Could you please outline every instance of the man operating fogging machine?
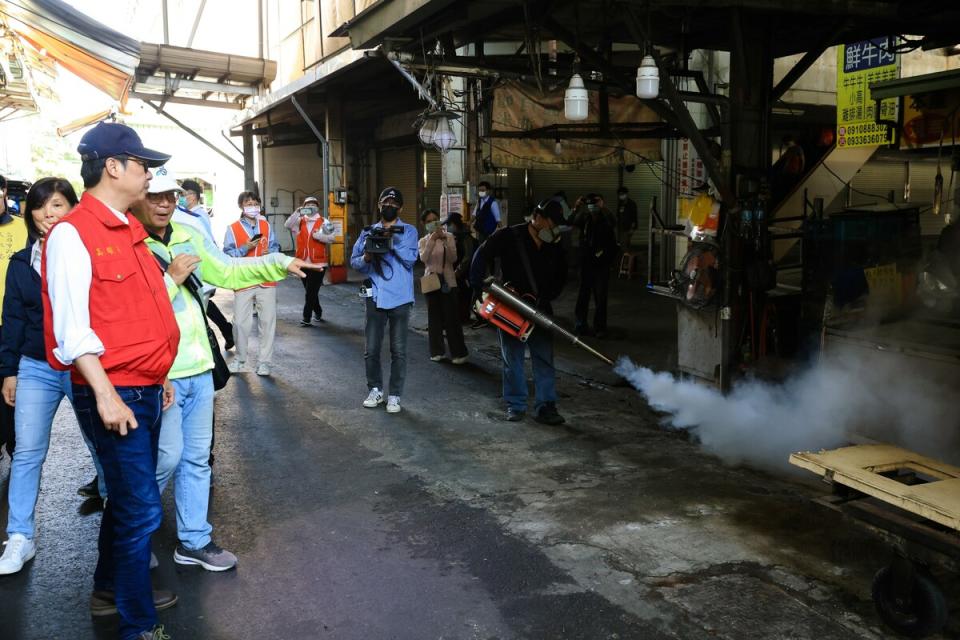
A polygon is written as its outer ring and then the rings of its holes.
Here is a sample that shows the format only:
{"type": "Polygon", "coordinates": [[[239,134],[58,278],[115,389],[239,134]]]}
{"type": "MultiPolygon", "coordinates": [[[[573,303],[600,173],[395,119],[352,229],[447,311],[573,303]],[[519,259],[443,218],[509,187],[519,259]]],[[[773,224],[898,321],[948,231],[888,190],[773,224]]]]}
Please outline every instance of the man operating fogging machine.
{"type": "Polygon", "coordinates": [[[353,248],[350,262],[353,268],[367,276],[361,292],[366,304],[366,343],[365,358],[368,395],[362,404],[368,408],[375,408],[384,401],[380,354],[385,329],[389,323],[391,367],[386,410],[390,413],[399,413],[406,372],[406,349],[409,318],[414,299],[413,268],[418,256],[418,235],[416,227],[404,223],[398,218],[403,209],[403,195],[395,187],[387,187],[381,194],[378,201],[380,222],[364,229],[353,248]]]}
{"type": "MultiPolygon", "coordinates": [[[[560,242],[562,231],[566,230],[562,206],[556,199],[542,201],[535,209],[528,222],[504,228],[496,232],[478,248],[471,265],[471,284],[478,297],[483,287],[487,266],[494,259],[499,259],[504,283],[542,312],[552,316],[551,302],[561,293],[566,281],[567,263],[560,242]]],[[[506,420],[516,423],[524,419],[527,407],[527,386],[524,365],[526,347],[530,349],[535,387],[535,419],[544,424],[559,425],[565,422],[555,406],[557,398],[552,335],[550,331],[533,331],[525,341],[498,328],[503,364],[502,374],[503,396],[507,406],[506,420]]]]}

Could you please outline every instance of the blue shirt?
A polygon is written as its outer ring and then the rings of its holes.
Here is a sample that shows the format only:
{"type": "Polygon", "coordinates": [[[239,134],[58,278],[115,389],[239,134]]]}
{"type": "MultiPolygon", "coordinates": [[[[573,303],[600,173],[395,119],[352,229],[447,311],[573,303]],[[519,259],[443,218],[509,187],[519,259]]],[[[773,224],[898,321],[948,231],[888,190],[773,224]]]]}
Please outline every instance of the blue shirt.
{"type": "MultiPolygon", "coordinates": [[[[393,250],[382,257],[382,276],[374,267],[374,262],[367,263],[363,260],[365,243],[369,232],[363,231],[354,246],[351,257],[351,265],[353,269],[369,277],[373,282],[373,299],[378,309],[392,309],[414,301],[413,267],[418,257],[418,245],[419,237],[416,227],[404,223],[399,220],[392,226],[404,229],[402,233],[395,233],[393,237],[393,250]]],[[[373,227],[383,227],[380,222],[373,227]]]]}
{"type": "Polygon", "coordinates": [[[210,242],[215,244],[213,233],[212,224],[209,217],[202,208],[196,211],[192,211],[178,206],[173,212],[172,221],[189,225],[200,230],[210,242]]]}
{"type": "MultiPolygon", "coordinates": [[[[238,245],[230,226],[228,226],[225,233],[223,245],[223,252],[233,257],[247,257],[248,250],[238,245]]],[[[259,223],[262,216],[258,217],[257,219],[251,220],[245,216],[241,216],[240,222],[250,238],[259,233],[259,223]]],[[[267,254],[280,252],[281,248],[275,237],[275,234],[272,226],[268,224],[269,233],[267,254]]]]}

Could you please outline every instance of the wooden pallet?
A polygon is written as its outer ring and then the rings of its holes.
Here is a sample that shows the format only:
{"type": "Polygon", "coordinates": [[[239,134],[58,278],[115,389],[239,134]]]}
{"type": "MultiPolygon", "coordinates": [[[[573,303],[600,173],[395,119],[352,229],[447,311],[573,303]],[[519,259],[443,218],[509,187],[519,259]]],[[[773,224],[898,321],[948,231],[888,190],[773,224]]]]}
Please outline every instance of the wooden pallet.
{"type": "Polygon", "coordinates": [[[936,460],[899,447],[879,444],[852,446],[828,451],[795,453],[790,456],[790,463],[822,476],[826,480],[845,486],[952,529],[960,531],[960,468],[936,460]],[[915,477],[919,484],[906,484],[891,477],[897,475],[915,477]]]}

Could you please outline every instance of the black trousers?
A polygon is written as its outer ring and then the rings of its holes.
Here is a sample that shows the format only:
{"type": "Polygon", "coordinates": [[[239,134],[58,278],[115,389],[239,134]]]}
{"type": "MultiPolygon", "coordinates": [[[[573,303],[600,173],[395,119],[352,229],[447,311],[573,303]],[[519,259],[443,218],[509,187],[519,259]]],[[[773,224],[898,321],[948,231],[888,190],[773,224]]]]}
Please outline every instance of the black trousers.
{"type": "Polygon", "coordinates": [[[467,356],[468,352],[464,339],[463,331],[459,313],[459,298],[457,288],[447,292],[435,291],[425,295],[428,312],[428,332],[431,357],[445,355],[444,333],[453,359],[467,356]]]}
{"type": "Polygon", "coordinates": [[[321,319],[323,311],[319,299],[319,292],[322,286],[326,270],[304,269],[306,277],[301,280],[305,289],[305,300],[302,315],[304,321],[309,323],[312,314],[321,319]]]}
{"type": "Polygon", "coordinates": [[[610,270],[610,263],[593,263],[585,261],[582,265],[579,291],[575,311],[577,327],[586,327],[590,300],[592,296],[595,302],[594,325],[594,331],[607,331],[607,310],[610,270]]]}
{"type": "Polygon", "coordinates": [[[216,304],[210,299],[207,308],[207,316],[218,328],[227,346],[233,345],[233,326],[226,318],[216,304]]]}

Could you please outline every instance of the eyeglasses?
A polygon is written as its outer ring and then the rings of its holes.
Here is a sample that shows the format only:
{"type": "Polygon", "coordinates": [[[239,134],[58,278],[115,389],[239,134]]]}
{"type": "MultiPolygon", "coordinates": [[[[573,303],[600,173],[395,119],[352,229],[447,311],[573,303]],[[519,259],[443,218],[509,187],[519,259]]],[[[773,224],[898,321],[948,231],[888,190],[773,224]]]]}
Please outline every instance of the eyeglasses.
{"type": "Polygon", "coordinates": [[[148,172],[149,168],[147,162],[139,158],[134,157],[130,156],[113,156],[113,158],[123,163],[131,161],[139,165],[143,169],[144,173],[148,172]]]}
{"type": "Polygon", "coordinates": [[[165,202],[169,202],[176,203],[178,199],[178,194],[172,190],[167,192],[157,193],[147,193],[147,200],[154,204],[161,204],[165,202]]]}

